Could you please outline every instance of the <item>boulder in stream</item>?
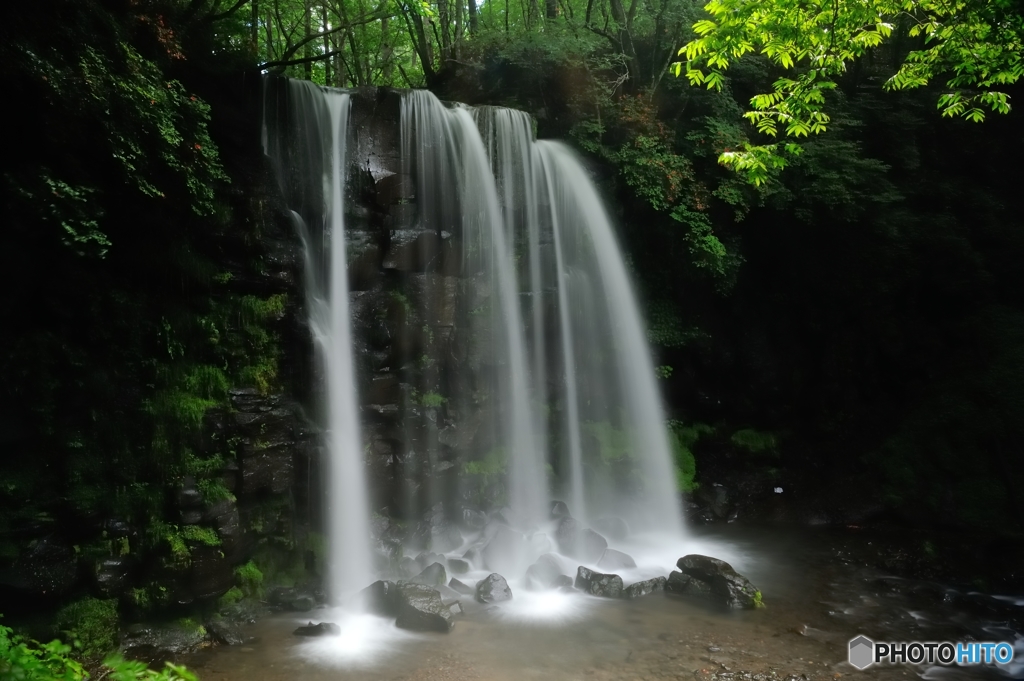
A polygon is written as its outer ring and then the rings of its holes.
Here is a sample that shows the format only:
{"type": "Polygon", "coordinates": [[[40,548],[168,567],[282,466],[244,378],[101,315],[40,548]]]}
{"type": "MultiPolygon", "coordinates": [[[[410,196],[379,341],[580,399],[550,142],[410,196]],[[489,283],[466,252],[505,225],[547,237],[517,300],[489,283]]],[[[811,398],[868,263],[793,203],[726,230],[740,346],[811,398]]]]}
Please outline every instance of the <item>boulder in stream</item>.
{"type": "Polygon", "coordinates": [[[443,603],[439,591],[426,585],[407,583],[398,586],[397,599],[398,603],[396,625],[400,628],[418,631],[434,631],[444,633],[450,632],[454,625],[454,619],[450,608],[443,603]]]}
{"type": "Polygon", "coordinates": [[[555,538],[561,553],[587,563],[595,563],[600,559],[607,547],[607,542],[605,538],[593,530],[586,528],[578,521],[570,517],[564,517],[556,529],[555,538]]]}
{"type": "Polygon", "coordinates": [[[475,589],[457,579],[453,578],[449,582],[448,586],[457,592],[463,595],[467,595],[471,596],[475,595],[475,589]]]}
{"type": "Polygon", "coordinates": [[[560,576],[565,574],[563,567],[558,557],[551,553],[547,553],[540,556],[536,562],[527,569],[525,582],[527,590],[536,591],[554,588],[556,579],[560,576]]]}
{"type": "Polygon", "coordinates": [[[469,571],[470,567],[469,563],[467,561],[460,559],[447,559],[448,567],[452,574],[464,574],[469,571]]]}
{"type": "Polygon", "coordinates": [[[361,591],[358,599],[360,603],[368,612],[382,616],[391,617],[397,617],[398,611],[398,586],[392,581],[378,580],[361,591]]]}
{"type": "Polygon", "coordinates": [[[508,574],[521,574],[526,567],[529,553],[529,545],[524,535],[504,525],[499,525],[495,533],[481,553],[486,568],[495,571],[502,571],[508,574]]]}
{"type": "Polygon", "coordinates": [[[440,563],[435,562],[424,569],[409,581],[413,583],[435,587],[443,585],[447,582],[447,575],[444,566],[440,563]]]}
{"type": "Polygon", "coordinates": [[[697,554],[691,554],[678,559],[677,564],[684,576],[689,578],[688,583],[677,577],[675,581],[683,590],[679,593],[690,593],[694,595],[709,595],[711,599],[719,602],[729,607],[751,609],[763,606],[760,591],[747,579],[738,573],[725,561],[697,554]]]}
{"type": "Polygon", "coordinates": [[[512,593],[504,577],[496,573],[492,573],[477,584],[475,597],[480,603],[491,604],[512,599],[512,593]]]}
{"type": "Polygon", "coordinates": [[[633,558],[625,553],[610,548],[605,550],[601,557],[597,563],[597,567],[608,572],[624,569],[636,568],[637,566],[633,558]]]}
{"type": "Polygon", "coordinates": [[[657,592],[664,591],[667,580],[664,576],[633,583],[626,587],[623,592],[623,597],[629,599],[642,597],[657,592]]]}
{"type": "Polygon", "coordinates": [[[206,626],[207,631],[214,640],[224,645],[241,645],[245,643],[245,638],[242,634],[240,628],[235,624],[227,620],[221,618],[210,621],[206,626]]]}
{"type": "Polygon", "coordinates": [[[308,637],[333,636],[340,636],[341,632],[340,626],[334,623],[326,622],[322,622],[315,625],[310,621],[306,626],[299,627],[293,633],[294,635],[308,637]]]}
{"type": "Polygon", "coordinates": [[[598,573],[580,565],[577,572],[575,583],[575,588],[592,595],[610,598],[620,598],[623,594],[623,581],[619,575],[598,573]]]}

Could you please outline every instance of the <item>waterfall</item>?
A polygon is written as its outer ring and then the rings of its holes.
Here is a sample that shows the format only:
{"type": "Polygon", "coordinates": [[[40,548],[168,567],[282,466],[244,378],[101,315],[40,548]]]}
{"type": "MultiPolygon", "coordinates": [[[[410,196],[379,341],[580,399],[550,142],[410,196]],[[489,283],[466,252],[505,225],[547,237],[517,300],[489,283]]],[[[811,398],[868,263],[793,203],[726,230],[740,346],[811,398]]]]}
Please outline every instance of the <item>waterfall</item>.
{"type": "Polygon", "coordinates": [[[528,563],[552,547],[551,500],[558,497],[584,526],[631,528],[633,533],[658,532],[672,542],[684,536],[674,462],[649,347],[627,267],[606,210],[583,164],[565,144],[534,140],[533,121],[526,113],[501,108],[446,105],[427,91],[358,90],[350,93],[285,79],[267,79],[263,143],[304,248],[308,321],[319,366],[324,370],[324,424],[329,455],[326,511],[331,592],[335,595],[363,587],[371,578],[370,509],[405,513],[423,546],[440,551],[485,551],[500,523],[518,555],[504,565],[518,580],[528,563]],[[399,387],[389,404],[363,407],[363,434],[356,388],[366,371],[399,387]],[[457,522],[466,503],[491,514],[487,530],[440,531],[438,523],[457,522]],[[487,482],[485,498],[468,501],[467,493],[437,476],[451,470],[461,483],[472,473],[487,482]],[[354,257],[374,267],[373,283],[350,293],[348,282],[354,257]],[[353,328],[350,300],[358,298],[378,331],[368,340],[366,327],[353,328]],[[366,472],[384,464],[394,484],[369,479],[366,472]],[[349,132],[350,111],[367,127],[349,132]],[[396,431],[381,421],[384,413],[401,421],[396,431]],[[347,254],[346,240],[364,250],[347,254]],[[357,147],[345,155],[350,135],[357,147]]]}
{"type": "Polygon", "coordinates": [[[326,379],[325,423],[327,452],[326,523],[329,538],[328,585],[333,600],[369,582],[372,575],[368,528],[369,515],[353,360],[344,217],[344,193],[350,95],[319,87],[306,81],[269,82],[266,91],[263,142],[265,152],[271,158],[280,186],[303,244],[305,292],[309,326],[318,363],[326,379]]]}

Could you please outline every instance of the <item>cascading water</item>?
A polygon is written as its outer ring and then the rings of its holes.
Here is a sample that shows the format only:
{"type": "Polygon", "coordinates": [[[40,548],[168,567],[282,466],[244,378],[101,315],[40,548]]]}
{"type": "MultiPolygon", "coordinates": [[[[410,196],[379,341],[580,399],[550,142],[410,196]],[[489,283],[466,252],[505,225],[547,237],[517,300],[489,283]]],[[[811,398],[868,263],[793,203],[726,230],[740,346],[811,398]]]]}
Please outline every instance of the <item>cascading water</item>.
{"type": "Polygon", "coordinates": [[[417,196],[429,201],[421,213],[439,224],[457,226],[464,245],[464,273],[481,278],[490,305],[494,359],[498,369],[493,377],[496,409],[499,413],[494,440],[505,444],[509,475],[508,483],[511,508],[523,529],[532,529],[545,518],[548,493],[544,469],[545,462],[536,420],[531,415],[529,370],[518,294],[519,288],[512,260],[510,235],[506,231],[490,163],[475,123],[466,108],[447,109],[428,91],[411,91],[402,100],[401,129],[403,153],[416,157],[417,196]],[[450,196],[456,199],[442,204],[440,217],[436,212],[438,196],[450,196]],[[458,205],[459,214],[449,212],[453,206],[458,205]]]}
{"type": "Polygon", "coordinates": [[[264,149],[272,161],[284,196],[304,246],[305,281],[308,321],[318,361],[326,379],[327,478],[326,521],[330,539],[328,566],[328,586],[334,599],[369,582],[372,575],[368,531],[369,515],[354,371],[344,226],[344,192],[350,95],[322,88],[305,81],[289,80],[268,82],[263,137],[264,149]],[[288,103],[282,111],[275,105],[288,103]]]}
{"type": "MultiPolygon", "coordinates": [[[[371,581],[370,507],[389,515],[400,508],[408,521],[427,516],[427,529],[406,537],[411,545],[465,556],[476,570],[500,571],[516,581],[539,555],[553,550],[592,566],[602,554],[581,552],[564,534],[605,528],[613,546],[627,548],[626,534],[660,533],[650,545],[678,545],[683,529],[674,467],[650,353],[627,271],[602,202],[581,163],[564,144],[533,140],[533,120],[521,112],[496,108],[447,107],[426,91],[355,91],[366,106],[379,107],[390,96],[397,102],[392,120],[368,114],[376,132],[358,131],[358,157],[346,158],[350,94],[298,81],[268,79],[263,141],[305,247],[308,321],[326,380],[326,430],[330,457],[327,495],[331,590],[335,595],[361,588],[371,581]],[[398,404],[363,407],[363,419],[373,420],[363,441],[353,362],[353,335],[358,348],[360,375],[378,385],[395,385],[398,404]],[[354,256],[346,253],[345,196],[364,197],[349,213],[358,224],[346,234],[358,244],[377,243],[354,256]],[[472,499],[442,471],[488,480],[487,496],[472,499]],[[347,283],[355,261],[375,267],[373,282],[351,294],[347,283]],[[567,529],[551,516],[553,494],[567,501],[578,526],[567,529]],[[383,465],[400,490],[368,486],[367,472],[383,465]],[[487,526],[465,522],[453,535],[437,525],[483,516],[487,526]],[[374,147],[391,134],[395,158],[374,147]],[[353,314],[371,321],[354,332],[349,323],[353,314]],[[362,296],[363,314],[349,308],[349,298],[362,296]]],[[[408,578],[392,557],[387,575],[408,578]]]]}

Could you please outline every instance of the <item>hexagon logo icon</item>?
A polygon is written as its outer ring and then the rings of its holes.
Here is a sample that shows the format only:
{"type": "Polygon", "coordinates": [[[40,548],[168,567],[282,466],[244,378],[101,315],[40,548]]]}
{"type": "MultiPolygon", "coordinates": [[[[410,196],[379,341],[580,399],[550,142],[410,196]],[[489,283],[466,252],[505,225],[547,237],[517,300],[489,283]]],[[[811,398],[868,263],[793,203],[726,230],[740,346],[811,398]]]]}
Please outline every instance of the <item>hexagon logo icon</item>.
{"type": "Polygon", "coordinates": [[[849,641],[849,663],[858,670],[862,670],[873,664],[874,641],[862,635],[861,635],[849,641]]]}

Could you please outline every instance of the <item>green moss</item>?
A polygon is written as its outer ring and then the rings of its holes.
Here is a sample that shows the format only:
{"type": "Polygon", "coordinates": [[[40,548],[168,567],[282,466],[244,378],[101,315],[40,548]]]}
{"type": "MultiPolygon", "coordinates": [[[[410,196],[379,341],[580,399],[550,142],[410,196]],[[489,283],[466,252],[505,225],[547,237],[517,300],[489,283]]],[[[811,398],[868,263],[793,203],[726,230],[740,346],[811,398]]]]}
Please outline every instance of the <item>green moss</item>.
{"type": "Polygon", "coordinates": [[[155,539],[154,543],[163,543],[169,548],[173,563],[180,567],[188,566],[191,562],[191,552],[189,544],[202,544],[208,546],[219,546],[221,543],[216,531],[210,528],[194,525],[180,526],[163,522],[155,519],[150,528],[150,535],[155,539]]]}
{"type": "Polygon", "coordinates": [[[221,542],[215,530],[205,527],[194,525],[189,525],[181,528],[181,535],[187,541],[203,544],[207,546],[219,546],[221,542]]]}
{"type": "Polygon", "coordinates": [[[757,430],[749,428],[739,430],[733,433],[730,440],[733,444],[751,453],[777,454],[777,447],[778,441],[776,435],[770,432],[757,430]]]}
{"type": "Polygon", "coordinates": [[[245,598],[245,594],[239,587],[232,587],[218,599],[218,608],[222,609],[238,602],[245,598]]]}
{"type": "Polygon", "coordinates": [[[677,488],[685,492],[694,492],[700,485],[695,482],[696,470],[696,463],[692,448],[702,437],[713,434],[715,430],[712,426],[701,423],[688,424],[677,420],[670,420],[668,424],[670,440],[676,472],[677,482],[677,488]]]}
{"type": "Polygon", "coordinates": [[[245,596],[257,598],[262,597],[263,593],[264,574],[251,559],[250,561],[245,564],[236,568],[235,574],[240,587],[245,596]]]}
{"type": "Polygon", "coordinates": [[[56,627],[74,641],[76,647],[87,657],[102,657],[117,646],[119,620],[116,599],[103,600],[87,597],[63,608],[56,614],[55,623],[56,627]]]}
{"type": "Polygon", "coordinates": [[[436,408],[441,406],[448,401],[447,399],[438,393],[430,392],[423,394],[420,398],[420,402],[422,406],[430,408],[436,408]]]}
{"type": "Polygon", "coordinates": [[[177,620],[175,624],[181,629],[187,632],[194,634],[199,637],[205,637],[207,633],[205,626],[195,619],[190,617],[185,617],[177,620]]]}
{"type": "Polygon", "coordinates": [[[153,603],[148,589],[136,587],[131,589],[128,593],[128,598],[134,605],[143,610],[147,610],[151,609],[153,603]]]}

